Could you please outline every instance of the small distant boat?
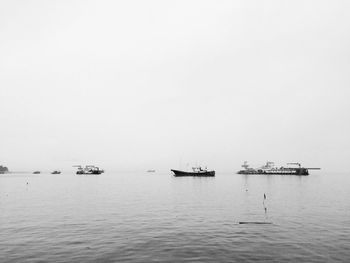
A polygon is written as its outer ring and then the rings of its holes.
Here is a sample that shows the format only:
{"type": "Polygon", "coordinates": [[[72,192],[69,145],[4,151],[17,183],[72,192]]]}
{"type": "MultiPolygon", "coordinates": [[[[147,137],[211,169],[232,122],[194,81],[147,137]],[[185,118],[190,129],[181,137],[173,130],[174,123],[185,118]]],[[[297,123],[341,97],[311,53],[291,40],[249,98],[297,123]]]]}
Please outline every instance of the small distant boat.
{"type": "Polygon", "coordinates": [[[151,169],[146,171],[149,173],[153,173],[157,171],[155,170],[151,169]]]}
{"type": "Polygon", "coordinates": [[[205,168],[204,170],[202,167],[193,167],[192,170],[194,171],[183,171],[171,169],[171,171],[175,174],[173,175],[177,177],[188,176],[205,177],[214,177],[215,175],[215,170],[209,171],[205,168]]]}
{"type": "Polygon", "coordinates": [[[57,170],[56,170],[51,173],[52,174],[61,174],[61,171],[57,170]]]}
{"type": "Polygon", "coordinates": [[[33,174],[40,174],[42,172],[38,171],[34,171],[33,174]]]}
{"type": "Polygon", "coordinates": [[[9,172],[9,171],[7,167],[0,165],[0,174],[10,173],[9,172]]]}
{"type": "Polygon", "coordinates": [[[103,170],[98,167],[92,165],[88,165],[83,168],[82,166],[78,165],[79,166],[75,166],[73,167],[78,167],[78,169],[76,173],[77,174],[100,174],[104,173],[104,170],[103,170]]]}

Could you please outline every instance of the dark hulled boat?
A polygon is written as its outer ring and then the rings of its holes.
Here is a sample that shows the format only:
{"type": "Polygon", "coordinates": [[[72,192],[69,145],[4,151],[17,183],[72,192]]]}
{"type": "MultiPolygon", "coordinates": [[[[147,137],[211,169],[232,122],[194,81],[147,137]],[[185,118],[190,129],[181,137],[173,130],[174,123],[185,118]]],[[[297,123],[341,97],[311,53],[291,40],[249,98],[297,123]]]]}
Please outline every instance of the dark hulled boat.
{"type": "Polygon", "coordinates": [[[215,171],[208,171],[207,169],[203,169],[200,167],[194,167],[192,172],[183,171],[171,169],[171,170],[174,174],[174,176],[178,177],[187,176],[204,177],[214,177],[215,175],[215,171]]]}

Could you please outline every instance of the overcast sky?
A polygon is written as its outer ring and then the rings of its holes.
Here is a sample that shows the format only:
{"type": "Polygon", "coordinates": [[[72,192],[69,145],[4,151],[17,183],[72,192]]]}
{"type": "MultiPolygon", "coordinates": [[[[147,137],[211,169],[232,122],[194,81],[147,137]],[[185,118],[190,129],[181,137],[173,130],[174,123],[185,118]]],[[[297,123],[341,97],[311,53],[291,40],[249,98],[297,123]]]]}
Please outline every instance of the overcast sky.
{"type": "Polygon", "coordinates": [[[347,170],[349,165],[350,144],[350,2],[330,0],[260,1],[90,1],[0,1],[0,163],[13,170],[68,169],[75,164],[95,164],[111,170],[130,170],[184,168],[186,164],[202,164],[219,171],[237,171],[244,160],[259,165],[268,160],[282,164],[297,160],[308,166],[319,166],[325,169],[347,170]]]}

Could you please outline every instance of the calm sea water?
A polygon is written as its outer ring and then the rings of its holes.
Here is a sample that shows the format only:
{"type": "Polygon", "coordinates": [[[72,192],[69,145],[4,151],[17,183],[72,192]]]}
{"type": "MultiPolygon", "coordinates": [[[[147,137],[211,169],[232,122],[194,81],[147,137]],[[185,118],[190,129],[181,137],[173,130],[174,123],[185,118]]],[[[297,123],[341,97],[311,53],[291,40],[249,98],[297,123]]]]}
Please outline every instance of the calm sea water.
{"type": "Polygon", "coordinates": [[[350,262],[350,174],[326,174],[322,172],[316,172],[307,177],[273,175],[269,176],[256,175],[218,174],[215,178],[175,178],[169,173],[106,173],[101,175],[47,174],[34,175],[30,174],[0,175],[0,262],[195,262],[253,262],[258,261],[281,262],[350,262]],[[248,221],[271,222],[271,225],[241,225],[238,221],[248,221]],[[267,199],[263,201],[265,192],[267,199]]]}

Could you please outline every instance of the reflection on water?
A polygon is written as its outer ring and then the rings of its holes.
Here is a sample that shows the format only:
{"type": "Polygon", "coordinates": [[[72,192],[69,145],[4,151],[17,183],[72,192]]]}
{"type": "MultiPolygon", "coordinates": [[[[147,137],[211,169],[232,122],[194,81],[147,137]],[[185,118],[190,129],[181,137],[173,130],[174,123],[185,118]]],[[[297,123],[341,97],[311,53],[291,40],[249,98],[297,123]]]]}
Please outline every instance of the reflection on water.
{"type": "Polygon", "coordinates": [[[265,176],[257,175],[217,174],[216,178],[174,178],[170,173],[108,173],[100,175],[84,175],[62,174],[58,175],[42,174],[38,175],[26,174],[0,175],[0,262],[114,262],[118,261],[131,262],[148,262],[152,261],[167,262],[185,261],[212,262],[219,261],[223,262],[266,261],[320,262],[341,261],[345,262],[350,260],[350,204],[349,179],[346,174],[328,174],[316,173],[307,177],[270,175],[265,176]],[[242,222],[270,222],[273,224],[238,224],[242,222]]]}

